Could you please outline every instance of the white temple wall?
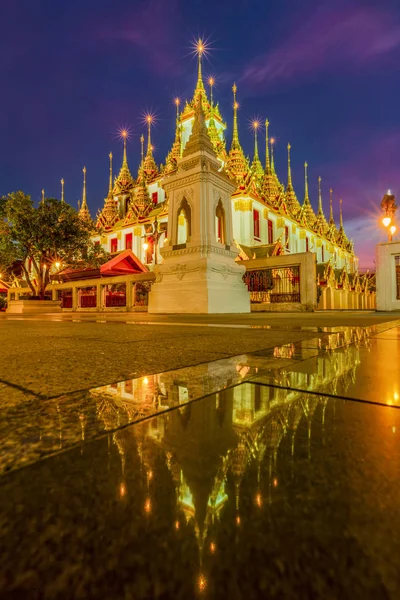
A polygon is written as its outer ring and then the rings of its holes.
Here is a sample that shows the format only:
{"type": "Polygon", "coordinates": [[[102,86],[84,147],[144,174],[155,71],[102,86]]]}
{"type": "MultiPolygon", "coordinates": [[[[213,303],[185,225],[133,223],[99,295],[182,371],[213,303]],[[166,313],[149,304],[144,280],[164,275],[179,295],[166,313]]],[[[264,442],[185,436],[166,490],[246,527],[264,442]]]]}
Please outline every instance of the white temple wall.
{"type": "Polygon", "coordinates": [[[394,311],[400,310],[400,283],[396,283],[400,280],[400,242],[387,242],[376,245],[376,311],[394,311]]]}

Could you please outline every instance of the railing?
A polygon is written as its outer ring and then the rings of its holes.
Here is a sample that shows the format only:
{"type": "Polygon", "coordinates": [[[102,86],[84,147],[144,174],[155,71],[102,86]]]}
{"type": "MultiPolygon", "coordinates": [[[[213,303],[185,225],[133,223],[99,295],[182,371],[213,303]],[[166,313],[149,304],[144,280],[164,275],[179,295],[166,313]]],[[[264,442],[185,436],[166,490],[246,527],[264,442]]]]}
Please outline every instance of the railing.
{"type": "Polygon", "coordinates": [[[90,294],[86,295],[81,295],[80,300],[80,308],[96,308],[97,304],[97,296],[96,294],[88,295],[90,294]]]}
{"type": "Polygon", "coordinates": [[[273,268],[267,269],[248,271],[244,275],[243,279],[247,286],[250,293],[250,298],[252,303],[281,303],[300,302],[300,266],[293,266],[291,267],[273,268]]]}
{"type": "Polygon", "coordinates": [[[125,307],[126,305],[126,294],[124,293],[107,293],[106,295],[105,302],[105,306],[108,307],[125,307]]]}
{"type": "Polygon", "coordinates": [[[68,308],[68,309],[73,307],[73,300],[72,293],[71,295],[65,296],[63,294],[62,299],[62,308],[68,308]]]}

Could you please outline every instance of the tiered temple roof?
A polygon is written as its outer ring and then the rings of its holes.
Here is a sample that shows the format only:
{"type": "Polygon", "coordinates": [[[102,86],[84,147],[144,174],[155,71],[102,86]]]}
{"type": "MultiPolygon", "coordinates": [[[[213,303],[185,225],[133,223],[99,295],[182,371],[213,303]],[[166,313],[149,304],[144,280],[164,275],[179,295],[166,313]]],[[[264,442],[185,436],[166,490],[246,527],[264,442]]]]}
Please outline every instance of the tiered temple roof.
{"type": "MultiPolygon", "coordinates": [[[[305,162],[305,187],[303,204],[299,203],[292,180],[290,147],[288,143],[288,169],[286,190],[280,181],[275,169],[274,156],[274,139],[269,137],[268,129],[270,121],[266,120],[265,157],[265,168],[262,167],[258,146],[259,125],[254,126],[254,153],[252,163],[247,159],[239,139],[237,87],[233,84],[233,124],[231,145],[228,153],[226,153],[224,131],[226,126],[222,119],[218,105],[213,103],[212,88],[214,80],[210,78],[211,98],[209,100],[202,76],[202,55],[204,51],[199,51],[196,86],[191,100],[186,103],[183,111],[179,114],[179,100],[176,100],[177,110],[174,141],[165,161],[165,166],[158,166],[154,159],[150,128],[153,118],[147,116],[148,134],[146,155],[144,153],[142,136],[142,153],[137,180],[133,178],[128,166],[126,146],[127,135],[123,135],[124,141],[123,161],[118,177],[110,188],[102,210],[97,216],[97,227],[111,229],[122,218],[118,213],[117,198],[127,198],[127,208],[125,218],[125,224],[148,217],[153,207],[149,196],[148,185],[158,181],[176,171],[178,162],[184,151],[187,135],[188,121],[193,125],[197,104],[201,104],[202,112],[208,132],[208,138],[219,161],[229,177],[235,180],[237,184],[236,196],[248,196],[261,202],[278,213],[286,216],[297,224],[322,237],[346,251],[353,254],[353,245],[346,235],[343,224],[342,208],[340,211],[340,223],[338,228],[333,217],[332,190],[330,196],[330,215],[329,222],[325,217],[322,202],[321,180],[318,181],[318,212],[315,214],[309,195],[307,165],[305,162]]],[[[80,214],[86,218],[90,218],[86,200],[86,183],[80,214]]]]}

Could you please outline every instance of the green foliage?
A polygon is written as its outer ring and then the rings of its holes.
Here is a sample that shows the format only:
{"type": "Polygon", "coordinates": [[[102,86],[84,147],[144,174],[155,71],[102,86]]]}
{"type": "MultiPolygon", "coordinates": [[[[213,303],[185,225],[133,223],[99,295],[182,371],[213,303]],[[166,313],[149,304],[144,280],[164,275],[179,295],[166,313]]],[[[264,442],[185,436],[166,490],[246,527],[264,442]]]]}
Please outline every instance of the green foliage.
{"type": "Polygon", "coordinates": [[[19,270],[34,295],[44,298],[45,289],[49,282],[54,263],[58,262],[65,266],[73,266],[79,264],[96,267],[107,261],[107,256],[100,246],[93,243],[91,237],[95,232],[93,222],[83,222],[75,210],[68,204],[52,198],[46,198],[36,207],[29,196],[20,191],[0,198],[0,270],[11,277],[19,270]],[[29,262],[32,270],[27,271],[29,262]]]}

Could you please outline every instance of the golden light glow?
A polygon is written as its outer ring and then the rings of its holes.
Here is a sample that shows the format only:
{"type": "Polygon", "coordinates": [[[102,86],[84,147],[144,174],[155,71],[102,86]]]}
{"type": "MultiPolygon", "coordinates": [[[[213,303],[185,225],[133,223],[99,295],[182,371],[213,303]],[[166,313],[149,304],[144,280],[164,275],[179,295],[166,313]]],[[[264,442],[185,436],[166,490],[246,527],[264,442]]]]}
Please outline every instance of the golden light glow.
{"type": "Polygon", "coordinates": [[[396,391],[393,396],[395,401],[397,402],[399,399],[399,395],[396,391]]]}
{"type": "MultiPolygon", "coordinates": [[[[144,385],[148,385],[149,381],[147,377],[146,376],[143,380],[144,385]]],[[[146,245],[147,247],[147,244],[142,245],[144,246],[146,245]]]]}
{"type": "Polygon", "coordinates": [[[179,521],[176,521],[175,524],[175,529],[178,530],[179,530],[180,526],[180,525],[179,521]]]}
{"type": "Polygon", "coordinates": [[[211,86],[209,87],[213,87],[215,83],[215,78],[212,76],[211,75],[208,79],[208,84],[211,86]]]}
{"type": "Polygon", "coordinates": [[[205,589],[207,584],[204,575],[200,575],[198,579],[198,588],[200,592],[203,592],[205,589]]]}
{"type": "Polygon", "coordinates": [[[396,226],[394,225],[393,224],[390,228],[390,232],[392,236],[393,236],[396,231],[396,226]]]}
{"type": "Polygon", "coordinates": [[[241,523],[241,520],[239,515],[237,515],[236,518],[236,524],[238,527],[241,523]]]}
{"type": "Polygon", "coordinates": [[[129,140],[130,138],[131,131],[130,130],[128,127],[122,127],[118,129],[118,137],[124,140],[129,140]]]}
{"type": "Polygon", "coordinates": [[[276,487],[278,486],[278,479],[276,478],[274,478],[273,482],[273,486],[276,487]]]}
{"type": "Polygon", "coordinates": [[[122,499],[126,494],[126,488],[125,483],[121,482],[119,490],[120,496],[122,499]]]}
{"type": "Polygon", "coordinates": [[[61,267],[61,263],[59,262],[55,262],[55,266],[57,270],[58,269],[61,267]]]}
{"type": "Polygon", "coordinates": [[[177,96],[174,100],[174,104],[177,106],[179,106],[181,101],[180,100],[179,96],[178,98],[177,96]]]}
{"type": "Polygon", "coordinates": [[[254,119],[251,124],[252,128],[255,130],[257,130],[260,126],[260,121],[256,119],[254,119]]]}
{"type": "Polygon", "coordinates": [[[148,243],[144,243],[143,245],[143,249],[146,251],[148,248],[148,243]]]}
{"type": "Polygon", "coordinates": [[[255,502],[258,507],[261,507],[262,505],[262,498],[260,493],[258,493],[255,498],[255,502]]]}
{"type": "Polygon", "coordinates": [[[396,428],[394,425],[392,428],[392,432],[395,433],[396,433],[396,428]]]}
{"type": "Polygon", "coordinates": [[[275,144],[276,140],[273,136],[271,139],[270,137],[270,143],[271,145],[275,144]]]}
{"type": "Polygon", "coordinates": [[[153,125],[156,121],[156,114],[153,112],[150,111],[143,113],[143,123],[149,126],[153,125]]]}
{"type": "Polygon", "coordinates": [[[388,227],[390,225],[391,221],[391,217],[384,217],[382,220],[383,225],[386,227],[388,227]]]}
{"type": "Polygon", "coordinates": [[[210,545],[210,551],[213,555],[215,553],[216,549],[216,544],[213,542],[211,542],[210,545]]]}
{"type": "Polygon", "coordinates": [[[150,498],[147,498],[144,505],[144,509],[147,514],[149,514],[150,513],[152,508],[151,503],[151,502],[150,498]]]}
{"type": "Polygon", "coordinates": [[[239,108],[239,104],[237,101],[233,103],[235,104],[233,105],[234,109],[238,109],[239,108]]]}
{"type": "Polygon", "coordinates": [[[153,473],[152,470],[149,470],[148,473],[148,478],[150,481],[153,477],[153,473]]]}

